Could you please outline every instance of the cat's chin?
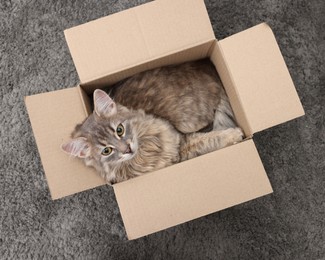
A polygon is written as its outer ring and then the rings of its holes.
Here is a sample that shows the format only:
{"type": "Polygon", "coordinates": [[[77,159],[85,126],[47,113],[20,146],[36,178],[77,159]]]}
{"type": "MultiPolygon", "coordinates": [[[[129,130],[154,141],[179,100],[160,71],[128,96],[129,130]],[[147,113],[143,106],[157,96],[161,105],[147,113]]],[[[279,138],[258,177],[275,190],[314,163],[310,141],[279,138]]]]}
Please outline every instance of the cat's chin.
{"type": "Polygon", "coordinates": [[[122,162],[125,161],[129,160],[133,158],[135,154],[134,152],[131,153],[123,154],[121,158],[118,160],[122,162]]]}

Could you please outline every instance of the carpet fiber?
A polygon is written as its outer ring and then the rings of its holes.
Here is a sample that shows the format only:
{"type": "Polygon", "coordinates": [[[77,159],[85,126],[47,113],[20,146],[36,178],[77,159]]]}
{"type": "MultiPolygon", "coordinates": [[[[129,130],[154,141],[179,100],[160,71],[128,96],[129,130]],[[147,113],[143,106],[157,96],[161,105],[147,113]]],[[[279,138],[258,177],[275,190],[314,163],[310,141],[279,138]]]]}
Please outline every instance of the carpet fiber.
{"type": "Polygon", "coordinates": [[[102,187],[54,201],[50,199],[49,192],[23,99],[27,95],[61,89],[78,84],[78,78],[63,35],[64,29],[141,4],[147,1],[107,0],[98,1],[88,0],[80,1],[53,0],[49,1],[21,0],[0,0],[0,7],[0,154],[0,259],[70,259],[74,258],[87,259],[301,259],[325,259],[325,130],[324,126],[325,104],[325,68],[324,64],[325,50],[325,2],[321,0],[316,1],[298,0],[285,1],[275,0],[245,1],[207,0],[206,4],[216,36],[221,39],[265,21],[270,25],[274,32],[306,112],[306,116],[256,134],[254,139],[274,190],[273,194],[166,230],[134,241],[127,240],[112,188],[102,187]]]}

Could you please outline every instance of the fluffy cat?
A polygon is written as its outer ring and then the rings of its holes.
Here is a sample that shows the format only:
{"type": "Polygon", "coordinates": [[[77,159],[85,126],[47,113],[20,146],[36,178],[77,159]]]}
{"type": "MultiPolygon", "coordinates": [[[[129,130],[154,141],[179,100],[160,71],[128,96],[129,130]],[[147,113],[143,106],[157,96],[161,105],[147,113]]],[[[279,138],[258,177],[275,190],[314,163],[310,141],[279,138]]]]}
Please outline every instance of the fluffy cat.
{"type": "Polygon", "coordinates": [[[120,182],[131,178],[140,175],[166,167],[178,162],[192,158],[215,150],[232,144],[242,140],[242,131],[238,128],[231,128],[224,130],[202,133],[182,134],[178,131],[167,121],[146,113],[142,110],[132,110],[116,103],[104,92],[100,90],[96,90],[94,94],[95,109],[93,114],[88,117],[82,124],[78,125],[72,135],[73,139],[62,146],[63,150],[71,155],[82,158],[87,166],[92,166],[110,183],[120,182]]]}
{"type": "Polygon", "coordinates": [[[162,67],[137,74],[121,82],[114,87],[107,90],[114,101],[129,108],[138,109],[143,109],[146,113],[153,114],[167,120],[178,130],[183,133],[193,133],[205,128],[214,122],[213,129],[218,130],[236,127],[234,120],[233,113],[227,96],[215,67],[209,59],[204,59],[178,65],[174,65],[162,67]]]}

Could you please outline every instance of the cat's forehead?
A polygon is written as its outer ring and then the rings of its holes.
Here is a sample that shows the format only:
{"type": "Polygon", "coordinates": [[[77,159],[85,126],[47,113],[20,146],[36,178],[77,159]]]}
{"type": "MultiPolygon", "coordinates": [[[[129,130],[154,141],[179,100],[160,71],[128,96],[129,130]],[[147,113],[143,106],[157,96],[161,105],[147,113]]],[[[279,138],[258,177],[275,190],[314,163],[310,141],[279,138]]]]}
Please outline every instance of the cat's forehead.
{"type": "Polygon", "coordinates": [[[104,128],[113,126],[117,124],[123,119],[118,116],[115,116],[107,118],[101,118],[94,114],[92,114],[87,118],[83,124],[83,127],[86,129],[90,129],[94,130],[94,128],[100,127],[104,127],[104,128]]]}
{"type": "Polygon", "coordinates": [[[90,133],[96,133],[102,135],[111,134],[115,132],[117,126],[122,123],[123,124],[127,124],[128,120],[124,118],[119,116],[115,116],[108,118],[104,118],[96,117],[95,115],[91,115],[84,123],[83,127],[85,131],[89,132],[90,133]]]}
{"type": "Polygon", "coordinates": [[[116,134],[116,129],[119,124],[123,124],[126,129],[130,128],[129,127],[129,120],[127,116],[124,116],[118,113],[118,114],[109,118],[101,118],[94,114],[92,114],[81,124],[76,127],[74,132],[72,135],[73,138],[82,136],[88,139],[89,142],[95,145],[99,143],[100,140],[102,144],[103,143],[108,141],[113,142],[112,138],[115,138],[116,134]]]}
{"type": "Polygon", "coordinates": [[[88,141],[89,140],[94,145],[105,146],[114,141],[115,137],[115,129],[109,124],[105,122],[106,123],[98,123],[97,121],[97,123],[93,125],[91,131],[89,131],[86,133],[88,141]]]}
{"type": "Polygon", "coordinates": [[[117,115],[109,118],[100,118],[96,120],[95,119],[94,125],[96,126],[100,126],[105,128],[108,127],[114,128],[114,129],[120,124],[128,121],[125,117],[117,115]]]}

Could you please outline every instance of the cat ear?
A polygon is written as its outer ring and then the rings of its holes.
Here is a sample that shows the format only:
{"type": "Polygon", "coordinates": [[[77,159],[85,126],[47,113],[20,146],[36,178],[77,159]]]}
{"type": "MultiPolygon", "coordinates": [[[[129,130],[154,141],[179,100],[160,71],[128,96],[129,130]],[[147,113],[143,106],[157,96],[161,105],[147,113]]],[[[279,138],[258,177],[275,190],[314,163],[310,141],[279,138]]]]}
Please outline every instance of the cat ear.
{"type": "Polygon", "coordinates": [[[107,93],[99,89],[96,89],[94,92],[94,109],[97,115],[101,117],[110,117],[117,113],[117,110],[115,102],[111,99],[107,93]]]}
{"type": "Polygon", "coordinates": [[[70,140],[69,142],[68,142],[61,145],[61,148],[62,150],[70,155],[75,156],[81,158],[85,158],[86,156],[89,152],[89,145],[86,139],[87,138],[81,137],[70,140]]]}

